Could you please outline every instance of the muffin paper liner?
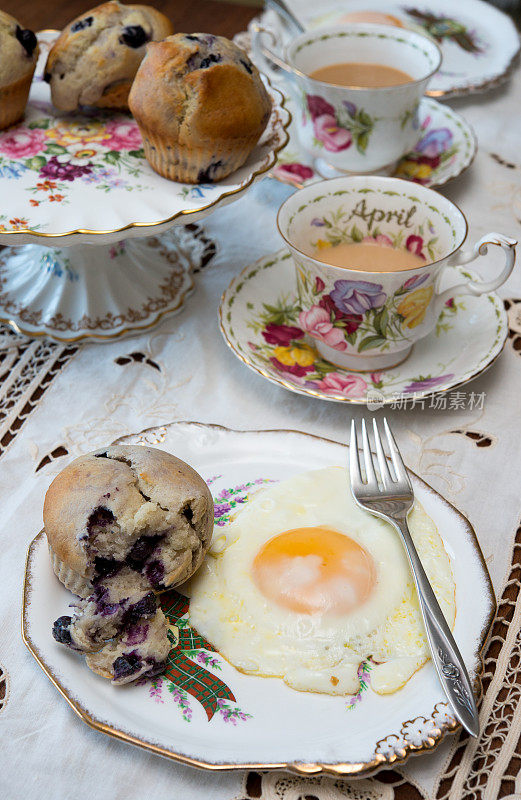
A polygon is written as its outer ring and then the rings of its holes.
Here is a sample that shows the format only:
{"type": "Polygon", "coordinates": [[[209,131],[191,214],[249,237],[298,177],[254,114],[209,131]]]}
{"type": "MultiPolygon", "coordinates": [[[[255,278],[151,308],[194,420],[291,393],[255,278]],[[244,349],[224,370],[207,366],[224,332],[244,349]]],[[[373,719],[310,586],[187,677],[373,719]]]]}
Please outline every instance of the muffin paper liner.
{"type": "Polygon", "coordinates": [[[68,567],[63,561],[58,558],[49,542],[48,547],[52,566],[55,574],[65,587],[74,594],[82,598],[88,597],[92,592],[93,587],[91,582],[86,578],[68,567]]]}
{"type": "Polygon", "coordinates": [[[7,128],[20,120],[24,114],[36,64],[34,64],[33,69],[25,75],[14,82],[0,88],[0,130],[7,128]]]}
{"type": "Polygon", "coordinates": [[[229,143],[223,142],[212,143],[205,147],[182,146],[177,142],[168,143],[145,128],[138,122],[143,138],[143,145],[146,158],[153,169],[165,178],[182,183],[206,183],[218,181],[232,173],[244,164],[258,140],[258,136],[239,139],[229,143]],[[222,166],[215,166],[218,162],[222,162],[222,166]]]}

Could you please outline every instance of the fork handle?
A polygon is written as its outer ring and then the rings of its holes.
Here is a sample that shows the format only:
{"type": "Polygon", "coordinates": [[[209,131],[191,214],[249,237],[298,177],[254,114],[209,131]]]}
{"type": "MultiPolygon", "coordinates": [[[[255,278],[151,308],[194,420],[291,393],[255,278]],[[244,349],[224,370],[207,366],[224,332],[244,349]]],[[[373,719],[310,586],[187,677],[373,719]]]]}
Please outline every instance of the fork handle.
{"type": "Polygon", "coordinates": [[[426,574],[411,536],[406,519],[393,519],[392,522],[401,534],[412,570],[418,595],[419,602],[435,668],[456,718],[469,733],[476,738],[479,734],[479,718],[471,682],[462,657],[426,574]]]}

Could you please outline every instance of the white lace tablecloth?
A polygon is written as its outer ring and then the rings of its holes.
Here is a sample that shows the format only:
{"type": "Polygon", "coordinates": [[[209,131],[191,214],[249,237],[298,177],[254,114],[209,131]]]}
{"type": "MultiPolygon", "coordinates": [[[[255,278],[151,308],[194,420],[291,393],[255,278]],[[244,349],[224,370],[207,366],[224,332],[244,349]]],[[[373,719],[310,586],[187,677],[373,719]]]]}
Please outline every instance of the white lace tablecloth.
{"type": "MultiPolygon", "coordinates": [[[[483,408],[388,411],[408,465],[468,516],[477,533],[499,598],[503,597],[485,674],[486,693],[482,706],[483,735],[477,743],[446,741],[432,754],[411,761],[403,768],[359,783],[319,779],[307,781],[277,774],[206,773],[178,765],[92,731],[73,714],[24,647],[20,635],[20,600],[26,548],[41,526],[42,501],[49,482],[68,460],[125,434],[168,421],[190,419],[244,429],[293,428],[345,441],[352,414],[359,418],[364,410],[292,394],[246,369],[227,348],[218,331],[217,310],[220,294],[234,276],[248,263],[282,246],[275,227],[275,211],[292,189],[267,178],[241,200],[213,214],[204,224],[205,235],[215,243],[217,252],[197,277],[197,289],[182,311],[145,335],[111,344],[74,347],[24,342],[6,331],[0,337],[0,496],[1,500],[0,617],[0,796],[7,800],[53,798],[132,800],[227,800],[256,797],[271,800],[358,798],[474,798],[521,797],[520,763],[515,754],[521,731],[521,712],[517,704],[521,690],[520,651],[521,602],[518,598],[521,572],[521,532],[514,548],[521,512],[520,400],[521,396],[521,299],[521,266],[500,292],[510,302],[512,334],[499,361],[468,389],[486,395],[483,408]]],[[[471,241],[492,230],[521,237],[521,161],[519,133],[521,129],[521,75],[518,70],[504,87],[451,104],[475,126],[480,150],[470,171],[443,189],[469,216],[471,241]]],[[[194,244],[194,260],[199,263],[201,255],[194,244]]]]}

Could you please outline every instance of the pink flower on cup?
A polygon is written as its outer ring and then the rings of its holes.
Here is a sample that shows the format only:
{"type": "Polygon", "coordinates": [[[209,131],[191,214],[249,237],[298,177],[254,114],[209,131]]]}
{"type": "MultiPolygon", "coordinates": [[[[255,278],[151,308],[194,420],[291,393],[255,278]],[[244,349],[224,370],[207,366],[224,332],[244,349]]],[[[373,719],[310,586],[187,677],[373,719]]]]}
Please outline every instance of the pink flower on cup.
{"type": "Polygon", "coordinates": [[[369,243],[392,248],[394,246],[392,240],[386,234],[380,234],[376,236],[367,236],[363,238],[362,243],[369,243]]]}
{"type": "Polygon", "coordinates": [[[301,329],[293,326],[281,325],[277,325],[270,322],[262,332],[262,336],[268,344],[282,346],[289,346],[292,340],[294,340],[302,338],[304,334],[301,329]]]}
{"type": "Polygon", "coordinates": [[[367,391],[367,383],[360,375],[352,374],[343,374],[336,372],[331,372],[322,379],[318,381],[314,384],[327,393],[332,394],[339,394],[351,398],[356,398],[363,397],[367,391]]]}
{"type": "Polygon", "coordinates": [[[112,150],[120,151],[125,150],[129,151],[134,150],[139,150],[142,146],[142,138],[138,126],[133,120],[120,119],[114,120],[108,122],[105,128],[106,133],[110,134],[109,138],[103,141],[104,146],[112,150]]]}
{"type": "Polygon", "coordinates": [[[24,126],[17,126],[0,135],[0,152],[12,159],[18,159],[31,157],[36,155],[42,151],[45,147],[45,133],[40,129],[30,129],[24,126]]]}
{"type": "Polygon", "coordinates": [[[316,118],[313,123],[316,138],[324,144],[325,149],[331,152],[338,152],[347,149],[351,146],[352,140],[351,132],[347,129],[339,126],[336,117],[331,114],[325,114],[316,118]]]}
{"type": "Polygon", "coordinates": [[[347,345],[344,339],[344,335],[341,329],[334,327],[330,320],[330,315],[325,309],[315,305],[308,311],[302,311],[299,315],[299,323],[302,329],[325,344],[337,350],[342,351],[346,349],[347,345]]]}
{"type": "Polygon", "coordinates": [[[319,293],[323,291],[325,287],[325,284],[323,280],[318,276],[316,276],[315,279],[315,293],[319,293]]]}
{"type": "Polygon", "coordinates": [[[423,249],[423,240],[421,236],[411,234],[407,239],[405,244],[407,250],[414,253],[420,257],[424,260],[426,260],[426,258],[422,251],[423,249]]]}

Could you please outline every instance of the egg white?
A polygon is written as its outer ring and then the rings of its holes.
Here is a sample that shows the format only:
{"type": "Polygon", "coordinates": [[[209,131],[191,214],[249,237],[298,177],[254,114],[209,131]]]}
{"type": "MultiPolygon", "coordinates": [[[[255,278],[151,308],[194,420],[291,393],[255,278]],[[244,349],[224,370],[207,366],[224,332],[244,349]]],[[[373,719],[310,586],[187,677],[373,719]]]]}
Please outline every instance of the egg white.
{"type": "MultiPolygon", "coordinates": [[[[359,508],[351,496],[346,469],[331,467],[299,474],[257,494],[242,510],[234,521],[220,530],[201,569],[183,589],[190,597],[189,621],[223,656],[240,670],[251,675],[279,677],[295,689],[333,694],[351,694],[359,689],[358,667],[368,656],[373,658],[370,683],[375,691],[382,694],[396,691],[428,659],[428,650],[416,593],[401,540],[391,525],[359,508]],[[372,556],[376,570],[376,581],[371,594],[364,603],[347,614],[337,615],[297,613],[265,597],[252,579],[251,567],[257,553],[269,539],[288,530],[315,526],[330,527],[348,536],[362,546],[372,556]]],[[[434,523],[417,501],[408,519],[411,533],[433,588],[450,625],[455,623],[455,587],[449,560],[434,523]]]]}

